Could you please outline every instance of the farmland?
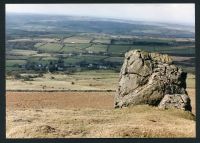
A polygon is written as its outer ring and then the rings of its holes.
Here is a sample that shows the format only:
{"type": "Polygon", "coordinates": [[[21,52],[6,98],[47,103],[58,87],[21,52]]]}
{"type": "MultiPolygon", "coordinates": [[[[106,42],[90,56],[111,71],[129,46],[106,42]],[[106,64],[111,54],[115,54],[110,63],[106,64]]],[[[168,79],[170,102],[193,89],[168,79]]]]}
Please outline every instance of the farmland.
{"type": "MultiPolygon", "coordinates": [[[[75,21],[72,17],[62,16],[45,16],[55,20],[50,22],[41,20],[41,17],[45,19],[44,15],[36,16],[32,19],[30,19],[31,15],[18,15],[18,19],[14,18],[14,14],[9,14],[7,17],[8,26],[6,32],[7,37],[6,46],[6,60],[16,60],[16,64],[12,62],[20,73],[27,72],[27,70],[38,71],[45,73],[49,67],[57,66],[60,68],[55,68],[50,71],[55,71],[60,70],[69,72],[73,71],[89,69],[97,70],[98,69],[105,69],[119,71],[122,64],[124,55],[127,51],[137,49],[153,52],[165,53],[176,57],[174,63],[183,67],[186,71],[194,73],[194,64],[191,64],[191,60],[184,60],[190,57],[194,62],[195,48],[194,33],[191,32],[193,27],[188,27],[189,30],[181,29],[181,25],[176,25],[164,24],[161,26],[153,25],[146,25],[142,23],[133,23],[106,21],[99,19],[94,19],[90,22],[91,19],[83,19],[77,16],[75,21]],[[21,65],[17,60],[27,60],[21,65]],[[26,27],[34,27],[30,32],[26,27]],[[57,62],[60,58],[62,65],[57,62]],[[176,59],[182,59],[182,61],[177,62],[176,59]],[[19,19],[21,23],[27,23],[24,25],[19,23],[19,19]],[[92,27],[95,22],[96,28],[92,27]],[[48,54],[51,58],[44,56],[48,54]],[[172,25],[174,29],[169,29],[172,25]],[[163,31],[166,34],[162,34],[163,31]]],[[[7,65],[7,71],[12,73],[11,61],[7,65]]]]}
{"type": "MultiPolygon", "coordinates": [[[[190,57],[194,59],[194,45],[187,46],[183,43],[175,42],[176,46],[168,46],[164,45],[164,46],[155,45],[151,46],[147,45],[131,44],[124,44],[92,43],[66,43],[60,42],[50,43],[46,42],[42,43],[41,42],[37,43],[30,49],[30,48],[26,50],[19,48],[17,43],[10,51],[8,47],[6,56],[7,60],[11,60],[16,59],[16,65],[20,65],[17,60],[21,59],[25,59],[30,62],[35,62],[38,64],[42,64],[43,59],[38,58],[38,60],[34,59],[40,55],[44,55],[45,63],[48,64],[52,61],[58,61],[58,59],[62,59],[64,61],[64,65],[74,67],[78,65],[82,67],[81,69],[87,68],[91,64],[94,69],[99,68],[99,66],[103,66],[110,70],[114,69],[119,71],[119,68],[122,64],[124,55],[127,51],[137,49],[153,52],[165,53],[176,57],[173,61],[186,70],[189,69],[186,67],[194,67],[194,64],[190,65],[190,61],[184,60],[190,57]],[[46,58],[45,54],[51,56],[51,58],[46,58]],[[176,62],[178,58],[183,60],[176,62]]],[[[26,72],[27,68],[21,68],[22,71],[26,72]]],[[[79,37],[73,36],[74,39],[79,37]]],[[[194,69],[190,72],[194,73],[194,69]]],[[[68,68],[62,67],[66,70],[68,68]]],[[[80,41],[75,42],[81,42],[80,41]]],[[[75,69],[77,68],[72,68],[75,69]]]]}
{"type": "Polygon", "coordinates": [[[48,44],[44,44],[38,47],[38,51],[50,53],[53,53],[59,51],[61,47],[61,45],[54,43],[46,43],[48,44]]]}

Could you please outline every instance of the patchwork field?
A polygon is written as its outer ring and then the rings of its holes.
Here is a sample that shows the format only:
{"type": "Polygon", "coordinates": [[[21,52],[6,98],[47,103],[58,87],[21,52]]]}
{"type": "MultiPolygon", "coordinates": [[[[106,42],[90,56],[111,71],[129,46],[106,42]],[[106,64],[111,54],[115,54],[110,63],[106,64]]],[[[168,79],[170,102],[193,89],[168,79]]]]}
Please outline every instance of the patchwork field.
{"type": "MultiPolygon", "coordinates": [[[[188,40],[187,38],[180,40],[176,40],[168,38],[163,38],[162,40],[158,38],[152,39],[149,37],[137,38],[133,36],[127,37],[120,35],[119,37],[108,35],[101,34],[101,38],[99,38],[97,33],[91,34],[83,33],[86,35],[80,34],[60,37],[60,39],[56,38],[56,35],[53,39],[48,36],[44,36],[40,35],[39,37],[27,38],[8,40],[7,43],[7,47],[6,60],[16,60],[15,67],[18,65],[19,67],[15,70],[25,72],[28,70],[25,66],[27,65],[26,62],[22,65],[18,64],[17,60],[25,60],[30,62],[35,65],[31,68],[34,70],[34,66],[37,66],[37,64],[47,64],[47,66],[53,61],[55,65],[58,61],[58,59],[64,60],[64,69],[68,70],[65,66],[74,66],[75,71],[77,66],[82,66],[79,68],[83,69],[87,68],[89,64],[95,64],[99,67],[91,67],[94,69],[101,69],[100,66],[104,66],[108,69],[115,69],[119,71],[119,67],[121,67],[123,61],[124,55],[127,51],[138,49],[144,50],[149,52],[153,52],[166,53],[174,57],[179,60],[176,64],[183,67],[187,71],[194,73],[194,64],[189,65],[191,62],[194,63],[195,56],[194,58],[195,51],[194,42],[192,39],[188,40]],[[54,60],[50,58],[45,59],[44,63],[42,59],[33,59],[37,57],[45,58],[47,55],[53,57],[54,60]],[[128,41],[133,43],[125,43],[128,41]],[[191,60],[186,60],[191,57],[191,60]],[[103,59],[105,55],[107,58],[103,59]]],[[[13,68],[7,64],[7,71],[13,71],[13,68]]]]}

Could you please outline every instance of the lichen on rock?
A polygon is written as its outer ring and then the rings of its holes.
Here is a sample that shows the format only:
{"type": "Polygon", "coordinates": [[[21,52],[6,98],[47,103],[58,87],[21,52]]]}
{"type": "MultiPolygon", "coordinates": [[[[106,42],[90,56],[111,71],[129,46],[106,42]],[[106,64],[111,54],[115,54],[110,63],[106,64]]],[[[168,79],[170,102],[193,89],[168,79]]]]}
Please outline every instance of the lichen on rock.
{"type": "Polygon", "coordinates": [[[187,73],[182,70],[181,68],[174,65],[171,57],[165,54],[153,53],[149,53],[144,51],[138,50],[134,50],[126,53],[125,55],[125,59],[120,72],[119,84],[115,98],[115,108],[141,104],[147,104],[155,106],[159,106],[161,108],[169,108],[173,107],[191,111],[190,99],[187,94],[186,87],[186,83],[187,73]],[[188,101],[182,102],[182,95],[188,101]],[[171,99],[169,101],[168,95],[171,99]],[[178,104],[174,104],[175,101],[178,104]]]}

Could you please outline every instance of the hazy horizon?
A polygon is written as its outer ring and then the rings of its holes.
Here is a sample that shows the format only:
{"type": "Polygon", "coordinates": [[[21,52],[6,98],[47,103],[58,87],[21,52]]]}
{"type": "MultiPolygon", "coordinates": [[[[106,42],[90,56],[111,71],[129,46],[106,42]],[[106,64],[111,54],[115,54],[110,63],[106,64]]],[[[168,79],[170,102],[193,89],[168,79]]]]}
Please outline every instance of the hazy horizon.
{"type": "Polygon", "coordinates": [[[58,15],[73,16],[90,17],[103,18],[116,19],[136,21],[154,22],[163,23],[168,23],[188,25],[194,26],[195,24],[195,9],[194,4],[6,4],[6,13],[30,14],[51,15],[58,15]]]}

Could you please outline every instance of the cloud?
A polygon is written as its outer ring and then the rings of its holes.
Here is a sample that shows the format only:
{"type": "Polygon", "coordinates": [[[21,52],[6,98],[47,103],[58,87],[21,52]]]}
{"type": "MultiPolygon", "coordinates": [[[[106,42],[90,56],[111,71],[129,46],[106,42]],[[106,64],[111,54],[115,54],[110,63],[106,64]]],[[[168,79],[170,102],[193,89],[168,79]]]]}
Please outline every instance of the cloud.
{"type": "Polygon", "coordinates": [[[28,13],[47,14],[57,14],[68,15],[91,16],[99,17],[114,18],[118,18],[132,20],[141,20],[150,21],[180,23],[185,23],[194,25],[195,21],[195,5],[193,4],[6,4],[6,12],[28,13]]]}

